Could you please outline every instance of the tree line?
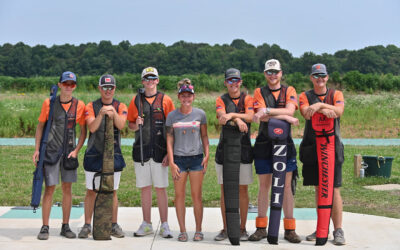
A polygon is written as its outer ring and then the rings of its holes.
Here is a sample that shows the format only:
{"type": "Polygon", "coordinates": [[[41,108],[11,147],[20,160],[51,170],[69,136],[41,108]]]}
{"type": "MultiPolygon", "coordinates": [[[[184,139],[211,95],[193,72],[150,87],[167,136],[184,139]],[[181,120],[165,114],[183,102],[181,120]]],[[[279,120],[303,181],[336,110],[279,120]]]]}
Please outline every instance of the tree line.
{"type": "Polygon", "coordinates": [[[270,45],[265,43],[257,46],[247,43],[241,39],[235,39],[231,44],[211,45],[204,43],[192,43],[180,41],[168,46],[161,43],[139,44],[132,45],[129,41],[123,41],[114,46],[110,41],[101,41],[97,43],[89,43],[77,45],[66,44],[47,47],[43,45],[30,46],[20,42],[14,45],[7,43],[0,46],[0,75],[14,77],[57,76],[65,70],[71,70],[78,75],[100,75],[105,73],[118,74],[139,74],[144,67],[153,66],[157,68],[161,75],[206,74],[221,75],[227,68],[234,67],[239,69],[243,72],[262,72],[266,59],[275,58],[280,61],[285,74],[298,74],[297,78],[309,74],[311,65],[315,63],[323,63],[327,65],[329,72],[336,72],[342,76],[350,71],[378,76],[382,74],[400,75],[400,49],[394,45],[382,46],[371,46],[356,50],[341,50],[331,54],[324,53],[320,55],[308,51],[299,57],[295,57],[287,50],[280,48],[277,44],[270,45]]]}

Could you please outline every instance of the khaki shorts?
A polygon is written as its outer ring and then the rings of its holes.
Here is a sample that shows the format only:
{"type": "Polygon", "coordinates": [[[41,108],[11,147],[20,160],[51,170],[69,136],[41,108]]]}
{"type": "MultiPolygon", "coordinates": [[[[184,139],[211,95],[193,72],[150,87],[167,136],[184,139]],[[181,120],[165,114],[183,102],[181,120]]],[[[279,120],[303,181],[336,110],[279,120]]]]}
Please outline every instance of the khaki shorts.
{"type": "MultiPolygon", "coordinates": [[[[87,189],[92,190],[93,190],[93,179],[96,172],[85,171],[86,187],[87,189]]],[[[121,171],[117,172],[114,172],[114,190],[118,190],[120,181],[121,173],[121,171]]],[[[100,176],[99,176],[95,178],[95,187],[98,188],[99,188],[100,182],[100,176]]]]}
{"type": "MultiPolygon", "coordinates": [[[[240,163],[239,186],[240,185],[248,185],[252,183],[253,181],[252,164],[244,164],[240,163]]],[[[215,167],[217,176],[218,184],[223,184],[223,166],[219,164],[215,163],[215,167]]]]}
{"type": "Polygon", "coordinates": [[[77,181],[77,169],[73,170],[65,170],[61,164],[62,156],[57,163],[53,165],[44,165],[44,175],[45,185],[47,186],[51,186],[59,184],[59,176],[61,173],[61,181],[65,183],[72,183],[77,181]]]}
{"type": "Polygon", "coordinates": [[[169,186],[168,179],[168,172],[169,166],[164,167],[161,163],[157,163],[150,159],[149,161],[145,162],[143,167],[140,162],[134,162],[134,165],[136,177],[136,187],[142,188],[153,185],[154,187],[161,188],[165,188],[169,186]]]}

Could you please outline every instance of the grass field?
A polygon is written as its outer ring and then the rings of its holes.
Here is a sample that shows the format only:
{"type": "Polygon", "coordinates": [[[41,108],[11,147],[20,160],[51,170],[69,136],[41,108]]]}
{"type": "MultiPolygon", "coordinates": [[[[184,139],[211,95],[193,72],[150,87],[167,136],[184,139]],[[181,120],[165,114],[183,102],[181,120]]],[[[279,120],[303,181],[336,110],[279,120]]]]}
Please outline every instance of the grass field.
{"type": "MultiPolygon", "coordinates": [[[[400,191],[374,191],[363,188],[364,185],[370,185],[390,183],[400,183],[400,147],[345,146],[345,162],[343,166],[343,186],[341,190],[343,198],[345,211],[385,216],[396,218],[400,218],[400,191]],[[392,175],[389,179],[374,177],[359,179],[353,178],[353,154],[395,156],[392,167],[392,175]]],[[[0,190],[0,206],[29,206],[31,196],[32,174],[34,167],[31,158],[34,148],[29,146],[0,146],[0,190]]],[[[140,191],[135,186],[135,177],[131,155],[131,146],[122,146],[123,154],[128,165],[123,172],[118,193],[120,206],[140,206],[140,191]]],[[[216,147],[212,146],[210,150],[211,154],[208,170],[203,184],[203,199],[205,207],[219,207],[220,189],[217,182],[214,165],[214,155],[216,147]]],[[[314,207],[314,187],[306,187],[302,186],[301,167],[299,162],[300,177],[295,198],[297,207],[314,207]]],[[[78,174],[78,182],[73,185],[73,204],[78,204],[84,200],[85,190],[84,170],[80,166],[78,174]]],[[[254,183],[249,186],[251,204],[257,204],[258,181],[254,173],[254,183]]],[[[170,184],[168,188],[169,206],[173,206],[174,195],[173,184],[170,177],[170,184]]],[[[61,201],[61,188],[57,186],[53,202],[61,201]]],[[[191,206],[190,193],[188,185],[186,205],[191,206]]],[[[80,164],[82,165],[85,146],[79,156],[80,164]]],[[[153,194],[153,206],[157,205],[153,194]]]]}
{"type": "MultiPolygon", "coordinates": [[[[345,111],[341,119],[341,130],[343,138],[398,138],[400,135],[400,97],[399,93],[360,94],[345,92],[345,111]]],[[[48,93],[24,93],[6,92],[0,94],[0,137],[32,137],[34,136],[38,118],[43,100],[48,97],[48,93]]],[[[212,92],[206,93],[197,93],[194,105],[206,111],[208,123],[208,130],[210,137],[217,138],[219,134],[219,128],[215,113],[215,100],[221,93],[212,92]]],[[[91,92],[76,92],[75,96],[87,103],[98,98],[100,93],[93,91],[91,92]]],[[[294,138],[301,138],[303,133],[304,125],[304,120],[298,111],[294,114],[300,121],[300,126],[292,127],[292,133],[294,138]]],[[[116,92],[116,98],[128,105],[133,97],[134,93],[116,92]]],[[[122,132],[123,137],[133,138],[135,134],[126,127],[122,132]]],[[[176,92],[169,92],[168,95],[172,97],[177,107],[178,105],[176,92]]],[[[258,126],[253,123],[252,128],[253,132],[257,130],[258,126]]]]}

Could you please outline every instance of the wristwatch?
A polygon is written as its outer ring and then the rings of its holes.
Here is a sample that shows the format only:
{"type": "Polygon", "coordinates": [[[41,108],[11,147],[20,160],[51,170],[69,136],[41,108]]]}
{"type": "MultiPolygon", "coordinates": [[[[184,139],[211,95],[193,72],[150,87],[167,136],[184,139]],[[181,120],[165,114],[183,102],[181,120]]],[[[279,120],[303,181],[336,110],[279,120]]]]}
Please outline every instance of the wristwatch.
{"type": "Polygon", "coordinates": [[[271,110],[268,106],[264,111],[264,115],[265,114],[269,115],[271,110]]]}

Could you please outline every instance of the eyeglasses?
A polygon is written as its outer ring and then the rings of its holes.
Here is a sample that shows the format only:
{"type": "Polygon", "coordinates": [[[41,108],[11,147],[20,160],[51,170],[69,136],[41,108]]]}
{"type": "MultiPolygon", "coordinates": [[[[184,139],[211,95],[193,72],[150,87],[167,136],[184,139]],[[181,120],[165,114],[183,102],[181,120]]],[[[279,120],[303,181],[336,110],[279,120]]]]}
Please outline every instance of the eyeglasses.
{"type": "Polygon", "coordinates": [[[241,79],[237,78],[229,78],[231,79],[227,79],[226,82],[229,84],[237,83],[241,81],[241,79]]]}
{"type": "Polygon", "coordinates": [[[105,86],[103,86],[101,87],[103,91],[112,90],[114,90],[115,86],[107,85],[105,86]]]}
{"type": "Polygon", "coordinates": [[[144,77],[142,80],[146,82],[154,81],[158,79],[158,77],[156,76],[146,76],[148,77],[144,77]]]}
{"type": "Polygon", "coordinates": [[[76,87],[76,83],[67,83],[66,82],[62,83],[62,86],[65,87],[75,88],[76,87]]]}
{"type": "Polygon", "coordinates": [[[269,76],[273,75],[277,75],[280,71],[274,70],[270,70],[266,71],[266,74],[269,76]]]}
{"type": "Polygon", "coordinates": [[[324,78],[328,75],[324,74],[315,74],[311,76],[315,79],[321,78],[324,78]]]}

